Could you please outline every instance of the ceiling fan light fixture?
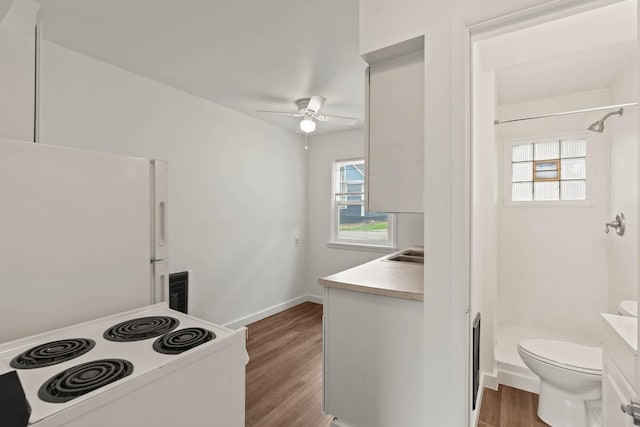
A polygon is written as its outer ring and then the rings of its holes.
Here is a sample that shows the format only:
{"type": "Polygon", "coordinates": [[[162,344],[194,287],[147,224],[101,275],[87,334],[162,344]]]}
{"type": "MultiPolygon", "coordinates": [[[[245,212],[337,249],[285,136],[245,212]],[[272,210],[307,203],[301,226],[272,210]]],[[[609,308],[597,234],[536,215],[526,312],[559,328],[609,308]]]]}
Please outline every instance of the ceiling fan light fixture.
{"type": "Polygon", "coordinates": [[[300,130],[306,133],[310,133],[316,130],[316,123],[310,118],[306,117],[300,122],[300,130]]]}
{"type": "Polygon", "coordinates": [[[313,95],[309,98],[301,98],[294,102],[298,110],[294,112],[263,110],[255,110],[259,113],[265,113],[293,117],[300,120],[297,132],[301,132],[307,134],[314,132],[318,121],[323,122],[332,122],[336,124],[354,126],[359,121],[355,118],[349,117],[318,114],[327,99],[318,95],[313,95]]]}

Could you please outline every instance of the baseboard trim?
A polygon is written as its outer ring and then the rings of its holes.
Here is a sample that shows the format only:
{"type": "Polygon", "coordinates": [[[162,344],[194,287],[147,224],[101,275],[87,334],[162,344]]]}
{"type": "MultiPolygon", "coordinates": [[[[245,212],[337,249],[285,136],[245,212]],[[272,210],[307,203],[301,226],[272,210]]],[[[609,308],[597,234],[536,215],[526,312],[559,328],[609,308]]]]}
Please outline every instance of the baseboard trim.
{"type": "Polygon", "coordinates": [[[480,379],[479,389],[478,392],[476,405],[476,409],[471,411],[471,415],[470,426],[477,427],[478,425],[479,418],[484,390],[484,375],[482,375],[480,379]]]}
{"type": "Polygon", "coordinates": [[[484,387],[489,388],[497,392],[499,384],[497,374],[495,371],[493,374],[491,374],[483,373],[482,378],[482,383],[484,387]]]}
{"type": "Polygon", "coordinates": [[[503,362],[497,362],[497,377],[498,383],[539,395],[540,382],[539,378],[532,373],[529,369],[503,362]]]}
{"type": "Polygon", "coordinates": [[[306,294],[281,303],[280,303],[249,315],[224,324],[225,327],[235,330],[257,321],[279,313],[307,301],[322,304],[323,302],[323,298],[319,296],[310,294],[306,294]]]}
{"type": "Polygon", "coordinates": [[[352,427],[351,425],[339,419],[334,417],[330,424],[330,427],[352,427]]]}
{"type": "Polygon", "coordinates": [[[319,304],[323,304],[323,297],[321,296],[310,294],[306,294],[305,296],[305,300],[309,302],[311,302],[319,304]]]}

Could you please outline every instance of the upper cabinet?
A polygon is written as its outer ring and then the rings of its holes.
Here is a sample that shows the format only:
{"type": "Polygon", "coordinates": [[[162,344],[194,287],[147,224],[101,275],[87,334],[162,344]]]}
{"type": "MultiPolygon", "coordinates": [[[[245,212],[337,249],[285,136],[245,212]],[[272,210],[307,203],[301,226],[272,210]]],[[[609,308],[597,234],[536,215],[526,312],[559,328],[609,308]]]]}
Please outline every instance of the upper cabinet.
{"type": "Polygon", "coordinates": [[[423,187],[424,173],[424,48],[423,37],[363,56],[369,65],[366,76],[366,108],[365,141],[367,210],[371,212],[424,212],[423,187]]]}

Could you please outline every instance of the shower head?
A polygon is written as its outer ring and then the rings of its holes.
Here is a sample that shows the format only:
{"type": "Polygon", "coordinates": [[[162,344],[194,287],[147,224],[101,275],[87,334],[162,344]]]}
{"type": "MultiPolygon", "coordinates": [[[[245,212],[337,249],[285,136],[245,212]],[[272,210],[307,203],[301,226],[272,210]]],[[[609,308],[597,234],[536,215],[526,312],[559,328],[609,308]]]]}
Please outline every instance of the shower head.
{"type": "Polygon", "coordinates": [[[622,116],[623,114],[623,107],[618,110],[613,112],[608,113],[599,120],[594,123],[588,127],[588,131],[589,130],[593,132],[602,133],[604,130],[604,123],[605,121],[609,116],[618,114],[622,116]]]}

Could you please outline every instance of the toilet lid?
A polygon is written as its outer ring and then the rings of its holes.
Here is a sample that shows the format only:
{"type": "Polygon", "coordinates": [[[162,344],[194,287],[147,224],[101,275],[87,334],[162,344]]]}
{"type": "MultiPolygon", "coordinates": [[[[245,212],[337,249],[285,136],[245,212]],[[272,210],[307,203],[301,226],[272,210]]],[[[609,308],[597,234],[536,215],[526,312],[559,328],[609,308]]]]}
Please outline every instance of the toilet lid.
{"type": "Polygon", "coordinates": [[[567,368],[572,370],[585,371],[592,373],[601,373],[602,369],[602,351],[600,347],[594,347],[573,343],[549,339],[525,339],[520,342],[519,347],[532,357],[554,365],[567,368]]]}

